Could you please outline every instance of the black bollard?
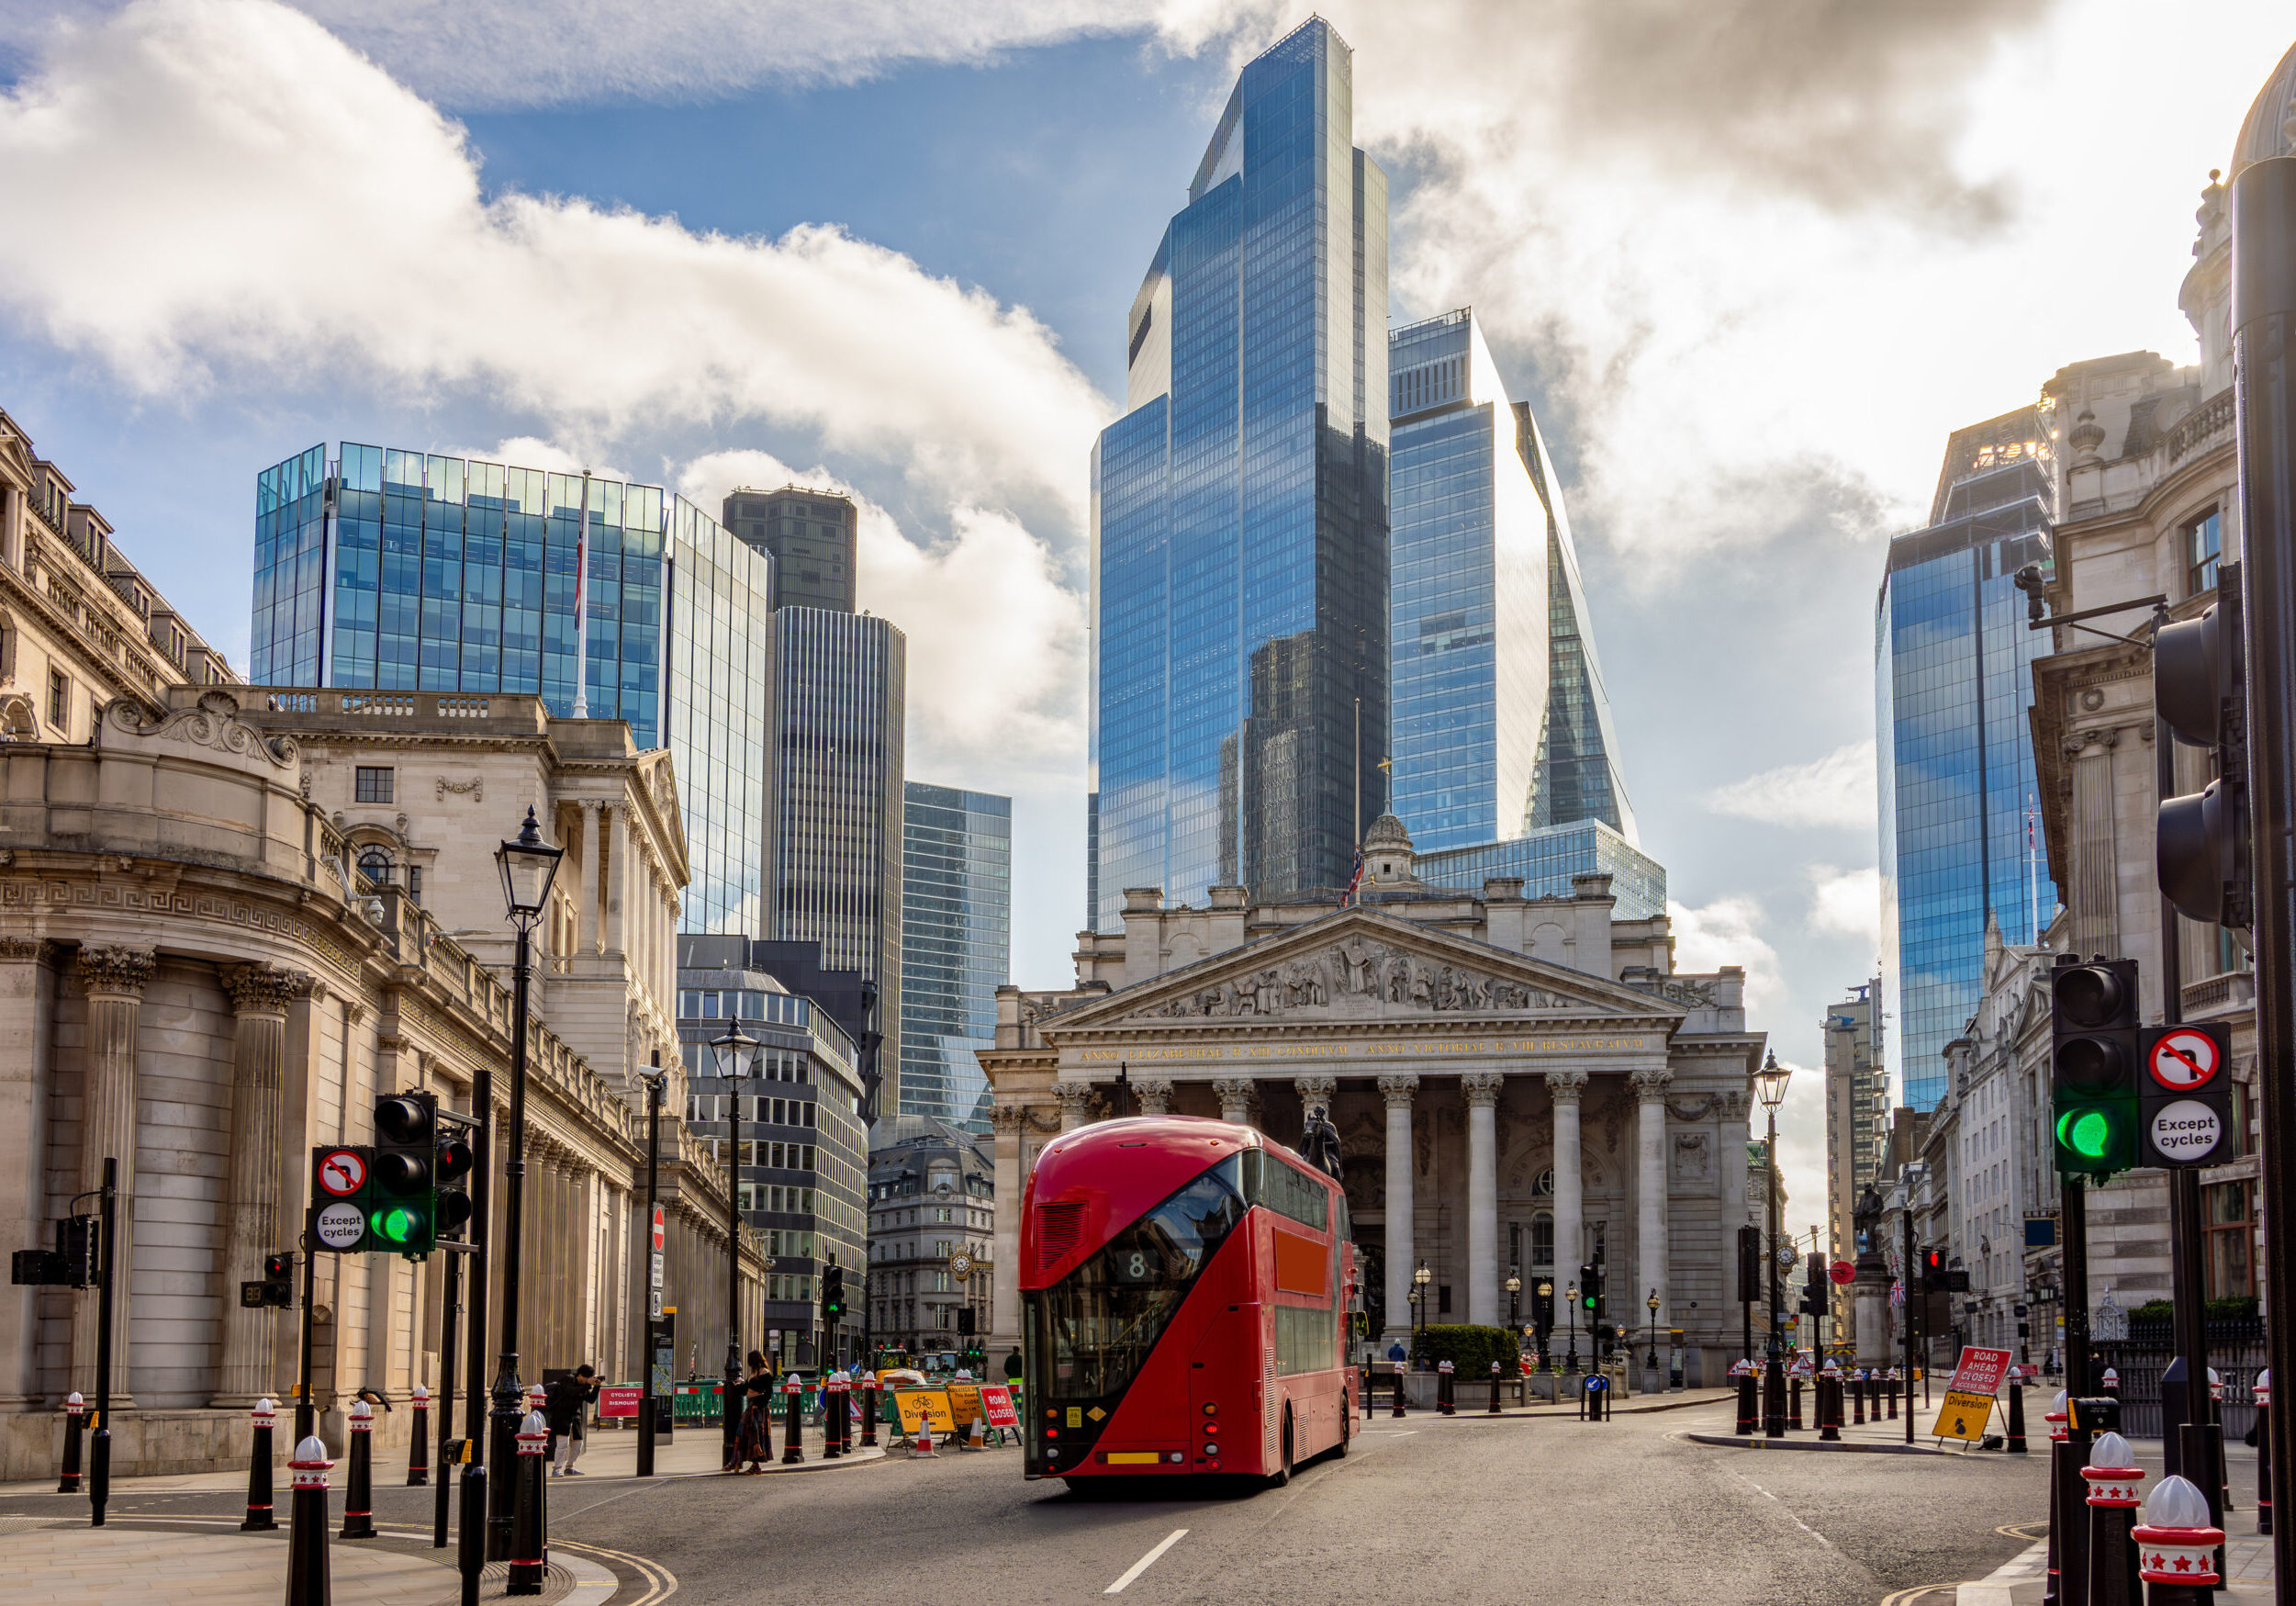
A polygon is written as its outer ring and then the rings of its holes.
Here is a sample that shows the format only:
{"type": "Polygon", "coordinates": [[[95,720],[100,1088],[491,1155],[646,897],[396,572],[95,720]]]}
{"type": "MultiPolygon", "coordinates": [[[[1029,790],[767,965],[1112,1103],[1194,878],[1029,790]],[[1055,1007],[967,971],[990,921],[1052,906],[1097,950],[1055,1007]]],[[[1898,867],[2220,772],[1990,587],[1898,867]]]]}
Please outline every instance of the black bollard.
{"type": "Polygon", "coordinates": [[[2082,1468],[2089,1522],[2088,1557],[2089,1586],[2087,1606],[2143,1606],[2131,1533],[2134,1511],[2140,1503],[2143,1475],[2126,1441],[2115,1432],[2100,1433],[2090,1449],[2089,1463],[2082,1468]]]}
{"type": "Polygon", "coordinates": [[[417,1383],[411,1390],[410,1405],[412,1430],[409,1466],[407,1480],[408,1487],[428,1487],[430,1471],[428,1418],[430,1398],[427,1387],[417,1383]]]}
{"type": "Polygon", "coordinates": [[[2207,1499],[2199,1488],[2178,1476],[2162,1478],[2145,1506],[2145,1522],[2135,1527],[2132,1535],[2138,1555],[2139,1577],[2146,1587],[2149,1606],[2208,1606],[2213,1587],[2221,1581],[2215,1553],[2226,1536],[2212,1522],[2207,1499]]]}
{"type": "Polygon", "coordinates": [[[85,1407],[83,1395],[76,1391],[69,1395],[65,1407],[65,1435],[58,1493],[73,1494],[80,1492],[82,1484],[82,1450],[85,1407]]]}
{"type": "Polygon", "coordinates": [[[783,1386],[786,1404],[785,1440],[781,1461],[783,1465],[802,1464],[801,1430],[802,1385],[801,1378],[793,1376],[783,1386]]]}
{"type": "Polygon", "coordinates": [[[459,1534],[457,1564],[461,1588],[461,1606],[477,1606],[485,1563],[487,1486],[487,1469],[482,1463],[464,1463],[460,1475],[462,1520],[459,1534]]]}
{"type": "Polygon", "coordinates": [[[290,1554],[286,1606],[327,1606],[330,1600],[330,1567],[328,1550],[328,1472],[333,1464],[327,1458],[323,1443],[314,1435],[299,1441],[290,1466],[293,1476],[290,1554]]]}
{"type": "Polygon", "coordinates": [[[2062,1501],[2066,1415],[2065,1395],[2058,1394],[2055,1409],[2044,1414],[2050,1459],[2049,1495],[2044,1606],[2062,1606],[2060,1544],[2065,1531],[2066,1517],[2062,1501]]]}
{"type": "Polygon", "coordinates": [[[1867,1374],[1862,1369],[1855,1374],[1852,1383],[1852,1410],[1854,1425],[1864,1425],[1867,1420],[1865,1408],[1868,1387],[1867,1374]]]}
{"type": "Polygon", "coordinates": [[[546,1418],[536,1409],[526,1416],[517,1434],[517,1498],[513,1511],[513,1527],[506,1595],[531,1595],[543,1593],[547,1571],[545,1454],[550,1437],[546,1418]]]}
{"type": "Polygon", "coordinates": [[[840,1440],[845,1416],[846,1386],[842,1380],[825,1379],[822,1386],[823,1435],[822,1458],[825,1460],[840,1458],[842,1454],[840,1440]]]}
{"type": "Polygon", "coordinates": [[[275,1531],[273,1455],[273,1431],[275,1415],[274,1404],[269,1398],[262,1398],[251,1410],[252,1447],[245,1519],[241,1525],[242,1531],[275,1531]]]}
{"type": "Polygon", "coordinates": [[[881,1386],[871,1374],[863,1381],[864,1409],[860,1443],[862,1447],[876,1447],[878,1443],[877,1429],[878,1416],[880,1409],[881,1386]]]}
{"type": "Polygon", "coordinates": [[[1456,1415],[1454,1393],[1455,1384],[1455,1370],[1451,1362],[1446,1360],[1439,1363],[1438,1368],[1438,1414],[1456,1415]]]}
{"type": "Polygon", "coordinates": [[[339,1537],[346,1540],[377,1537],[372,1516],[372,1408],[364,1400],[354,1400],[349,1409],[349,1460],[345,1508],[339,1537]]]}
{"type": "Polygon", "coordinates": [[[1406,1415],[1406,1370],[1402,1363],[1397,1363],[1393,1373],[1394,1389],[1394,1402],[1391,1418],[1402,1418],[1406,1415]]]}
{"type": "Polygon", "coordinates": [[[1741,1436],[1751,1436],[1755,1432],[1757,1410],[1757,1378],[1751,1370],[1741,1371],[1738,1379],[1738,1398],[1735,1433],[1741,1436]]]}
{"type": "Polygon", "coordinates": [[[1821,1376],[1816,1380],[1814,1406],[1819,1426],[1819,1437],[1821,1442],[1840,1442],[1840,1411],[1836,1402],[1840,1388],[1838,1376],[1831,1366],[1827,1374],[1821,1376]]]}
{"type": "Polygon", "coordinates": [[[2259,1372],[2253,1388],[2257,1406],[2257,1533],[2260,1535],[2272,1534],[2272,1503],[2270,1428],[2270,1376],[2268,1368],[2259,1372]]]}
{"type": "Polygon", "coordinates": [[[2022,1378],[2013,1378],[2010,1381],[2006,1448],[2008,1453],[2015,1454],[2028,1454],[2025,1417],[2023,1403],[2023,1386],[2022,1378]]]}
{"type": "Polygon", "coordinates": [[[1898,1396],[1897,1372],[1893,1368],[1885,1391],[1887,1396],[1887,1420],[1895,1421],[1898,1415],[1898,1396]]]}
{"type": "Polygon", "coordinates": [[[1801,1431],[1804,1427],[1802,1398],[1803,1387],[1802,1379],[1797,1376],[1789,1380],[1789,1408],[1787,1426],[1790,1431],[1801,1431]]]}
{"type": "Polygon", "coordinates": [[[1490,1389],[1490,1398],[1486,1414],[1500,1414],[1499,1398],[1501,1386],[1501,1364],[1495,1361],[1491,1365],[1490,1389]]]}

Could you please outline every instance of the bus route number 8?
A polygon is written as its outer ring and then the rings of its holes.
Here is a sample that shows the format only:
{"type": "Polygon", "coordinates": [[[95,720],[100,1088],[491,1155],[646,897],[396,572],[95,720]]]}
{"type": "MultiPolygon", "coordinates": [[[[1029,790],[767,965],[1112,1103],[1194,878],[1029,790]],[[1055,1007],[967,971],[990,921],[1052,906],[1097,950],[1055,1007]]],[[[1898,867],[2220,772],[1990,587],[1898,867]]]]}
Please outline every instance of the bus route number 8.
{"type": "Polygon", "coordinates": [[[1123,1283],[1146,1283],[1158,1280],[1160,1275],[1159,1258],[1151,1249],[1137,1242],[1111,1246],[1114,1280],[1123,1283]]]}

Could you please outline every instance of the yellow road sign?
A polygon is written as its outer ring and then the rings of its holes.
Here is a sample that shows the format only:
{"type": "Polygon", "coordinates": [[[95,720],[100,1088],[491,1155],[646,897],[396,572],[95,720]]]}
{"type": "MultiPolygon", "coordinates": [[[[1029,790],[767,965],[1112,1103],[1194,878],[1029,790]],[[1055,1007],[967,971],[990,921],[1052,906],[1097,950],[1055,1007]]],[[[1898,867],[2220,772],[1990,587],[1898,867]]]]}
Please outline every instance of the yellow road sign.
{"type": "Polygon", "coordinates": [[[1993,1396],[1947,1389],[1932,1433],[1935,1438],[1951,1437],[1973,1443],[1981,1442],[1987,1431],[1995,1403],[1993,1396]]]}
{"type": "Polygon", "coordinates": [[[948,1433],[956,1431],[948,1394],[940,1390],[895,1390],[902,1433],[913,1436],[928,1425],[935,1432],[948,1433]]]}

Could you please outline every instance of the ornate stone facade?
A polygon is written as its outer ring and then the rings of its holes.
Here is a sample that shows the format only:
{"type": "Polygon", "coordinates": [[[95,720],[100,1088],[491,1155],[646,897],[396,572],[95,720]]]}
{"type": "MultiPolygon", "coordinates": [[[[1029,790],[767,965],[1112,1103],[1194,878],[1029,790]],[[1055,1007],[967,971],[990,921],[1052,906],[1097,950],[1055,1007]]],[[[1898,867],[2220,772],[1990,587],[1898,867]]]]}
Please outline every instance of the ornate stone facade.
{"type": "Polygon", "coordinates": [[[983,1055],[996,1099],[998,1350],[1015,1341],[1023,1181],[1047,1137],[1090,1118],[1166,1113],[1246,1121],[1294,1145],[1312,1109],[1325,1106],[1337,1128],[1368,1305],[1387,1334],[1409,1326],[1411,1275],[1423,1261],[1430,1271],[1429,1321],[1507,1322],[1506,1275],[1574,1282],[1583,1261],[1602,1260],[1612,1312],[1640,1327],[1652,1289],[1684,1338],[1689,1376],[1718,1377],[1736,1340],[1728,1290],[1733,1229],[1746,1219],[1747,1090],[1764,1040],[1744,1028],[1742,972],[1672,976],[1665,921],[1614,921],[1607,877],[1582,877],[1572,899],[1523,900],[1519,882],[1491,882],[1481,895],[1428,889],[1408,879],[1407,862],[1359,906],[1246,905],[1236,889],[1215,889],[1210,910],[1165,909],[1154,890],[1129,892],[1123,934],[1080,934],[1079,988],[1052,994],[1002,989],[997,1049],[983,1055]],[[1529,932],[1567,930],[1586,971],[1532,957],[1529,932]]]}

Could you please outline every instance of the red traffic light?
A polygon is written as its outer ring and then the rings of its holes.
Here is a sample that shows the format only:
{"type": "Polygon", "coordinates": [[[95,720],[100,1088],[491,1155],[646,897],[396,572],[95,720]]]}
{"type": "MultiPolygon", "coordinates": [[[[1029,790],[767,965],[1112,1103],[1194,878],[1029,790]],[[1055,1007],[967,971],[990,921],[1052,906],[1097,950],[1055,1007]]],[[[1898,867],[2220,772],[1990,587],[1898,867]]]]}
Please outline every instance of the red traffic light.
{"type": "Polygon", "coordinates": [[[442,1186],[456,1183],[471,1172],[475,1163],[475,1153],[470,1144],[460,1136],[442,1136],[438,1143],[433,1174],[438,1185],[442,1186]]]}

